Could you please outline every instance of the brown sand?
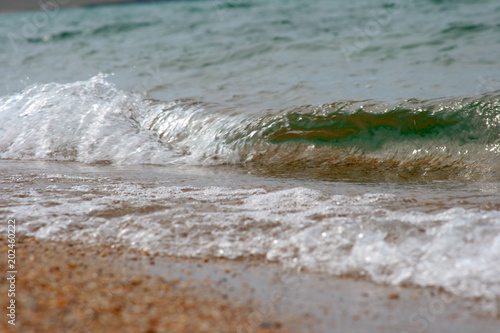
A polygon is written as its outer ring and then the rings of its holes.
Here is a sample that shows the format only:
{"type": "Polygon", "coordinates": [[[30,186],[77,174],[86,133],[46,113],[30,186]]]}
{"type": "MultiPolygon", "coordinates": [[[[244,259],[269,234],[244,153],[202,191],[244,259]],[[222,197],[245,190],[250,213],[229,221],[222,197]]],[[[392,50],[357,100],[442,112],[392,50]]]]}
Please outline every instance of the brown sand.
{"type": "MultiPolygon", "coordinates": [[[[210,258],[200,260],[154,256],[146,252],[138,252],[114,247],[40,241],[17,235],[16,326],[7,324],[6,312],[8,283],[6,279],[0,279],[2,316],[0,322],[0,331],[5,332],[290,332],[445,332],[468,333],[476,331],[484,333],[498,333],[500,325],[499,313],[486,313],[474,310],[478,306],[474,302],[461,300],[436,290],[408,287],[384,286],[353,278],[336,278],[326,275],[285,271],[279,265],[257,261],[229,261],[210,258]]],[[[6,238],[0,239],[0,246],[4,254],[7,250],[6,238]]]]}
{"type": "MultiPolygon", "coordinates": [[[[128,251],[125,255],[121,250],[104,247],[84,247],[84,245],[40,242],[31,238],[19,238],[18,243],[16,294],[16,326],[9,325],[3,313],[0,325],[1,331],[34,332],[237,332],[239,327],[243,328],[249,314],[254,310],[249,302],[244,303],[232,302],[213,285],[195,281],[174,279],[166,279],[143,274],[138,269],[137,257],[145,258],[149,265],[154,265],[155,257],[128,251]]],[[[253,332],[288,332],[287,328],[274,318],[265,318],[257,327],[253,327],[253,332]]],[[[2,291],[8,290],[6,279],[1,279],[0,286],[2,291]]],[[[8,297],[1,297],[2,310],[7,307],[8,297]]],[[[5,239],[2,239],[2,252],[7,253],[5,239]]]]}

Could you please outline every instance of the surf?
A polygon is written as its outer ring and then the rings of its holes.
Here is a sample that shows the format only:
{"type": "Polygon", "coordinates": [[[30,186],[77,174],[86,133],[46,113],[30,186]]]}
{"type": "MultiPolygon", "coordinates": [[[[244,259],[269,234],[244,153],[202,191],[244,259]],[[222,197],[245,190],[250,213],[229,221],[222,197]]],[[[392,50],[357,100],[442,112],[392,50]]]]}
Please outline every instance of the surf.
{"type": "Polygon", "coordinates": [[[58,160],[91,163],[139,164],[183,164],[213,166],[225,165],[274,176],[287,175],[338,179],[353,178],[393,180],[499,180],[500,132],[500,91],[477,95],[425,100],[411,99],[394,104],[370,100],[356,101],[345,100],[321,105],[304,105],[279,109],[269,109],[254,115],[213,103],[189,99],[166,101],[145,99],[139,94],[121,90],[106,80],[106,75],[97,75],[89,80],[63,84],[55,83],[33,85],[18,93],[0,98],[0,157],[6,159],[58,160]]]}

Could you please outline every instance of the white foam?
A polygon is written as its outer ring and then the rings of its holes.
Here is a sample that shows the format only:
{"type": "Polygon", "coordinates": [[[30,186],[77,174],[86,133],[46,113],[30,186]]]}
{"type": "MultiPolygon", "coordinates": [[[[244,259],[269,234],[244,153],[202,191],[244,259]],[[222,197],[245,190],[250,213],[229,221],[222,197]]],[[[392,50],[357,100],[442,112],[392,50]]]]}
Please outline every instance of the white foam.
{"type": "Polygon", "coordinates": [[[93,184],[91,189],[102,193],[98,196],[92,195],[88,185],[76,185],[64,191],[56,185],[49,194],[41,190],[34,190],[10,208],[15,216],[27,222],[21,226],[22,231],[44,239],[76,239],[91,242],[119,243],[140,249],[174,255],[202,257],[209,256],[232,258],[260,255],[291,268],[331,273],[337,275],[353,274],[366,276],[375,281],[394,284],[409,283],[424,286],[438,286],[458,295],[491,299],[500,296],[500,266],[494,264],[500,261],[500,212],[460,208],[449,208],[434,212],[409,212],[397,209],[399,197],[384,193],[368,193],[361,195],[338,195],[303,187],[274,190],[260,187],[239,189],[217,187],[167,186],[146,187],[135,184],[93,184]],[[37,209],[27,211],[24,207],[30,202],[37,202],[37,209]],[[89,193],[83,201],[81,193],[89,193]]]}
{"type": "Polygon", "coordinates": [[[89,80],[67,84],[57,84],[35,85],[18,94],[0,98],[0,158],[12,159],[66,160],[90,163],[102,161],[131,164],[144,163],[167,163],[169,156],[167,150],[161,145],[153,132],[141,130],[133,122],[128,113],[143,106],[143,102],[137,97],[115,89],[113,85],[105,81],[102,74],[89,80]]]}

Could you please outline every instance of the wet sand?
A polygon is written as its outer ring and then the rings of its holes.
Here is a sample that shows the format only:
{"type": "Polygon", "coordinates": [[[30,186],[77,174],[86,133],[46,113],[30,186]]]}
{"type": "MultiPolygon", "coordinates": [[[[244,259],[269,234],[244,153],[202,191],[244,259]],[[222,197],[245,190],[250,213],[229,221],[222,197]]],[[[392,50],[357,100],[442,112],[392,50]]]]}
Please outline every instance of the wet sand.
{"type": "MultiPolygon", "coordinates": [[[[146,253],[139,253],[104,247],[88,247],[76,244],[69,244],[40,242],[31,238],[18,238],[16,296],[16,325],[17,332],[236,332],[254,308],[250,302],[241,302],[229,300],[216,284],[189,279],[187,273],[185,279],[173,278],[147,274],[146,266],[154,266],[159,259],[146,253]]],[[[274,316],[266,316],[253,331],[277,332],[288,331],[274,316]]],[[[6,320],[2,320],[0,331],[16,331],[6,320]]],[[[1,290],[8,290],[6,279],[1,279],[1,290]]],[[[7,297],[2,297],[1,305],[4,310],[7,305],[7,297]]],[[[7,253],[6,240],[2,239],[2,252],[7,253]]]]}
{"type": "MultiPolygon", "coordinates": [[[[193,259],[155,256],[148,253],[104,246],[93,246],[71,243],[54,243],[18,236],[17,252],[16,311],[17,315],[15,328],[7,323],[5,316],[0,325],[3,331],[34,332],[296,332],[498,332],[500,322],[498,314],[481,313],[475,310],[476,304],[458,299],[439,291],[408,287],[382,286],[358,279],[332,277],[325,275],[285,271],[278,265],[256,261],[229,261],[211,258],[193,259]]],[[[0,283],[2,290],[7,290],[7,279],[2,279],[0,283]]],[[[5,295],[1,301],[3,310],[7,305],[8,299],[5,295]]],[[[1,241],[3,253],[7,250],[5,237],[1,241]]]]}

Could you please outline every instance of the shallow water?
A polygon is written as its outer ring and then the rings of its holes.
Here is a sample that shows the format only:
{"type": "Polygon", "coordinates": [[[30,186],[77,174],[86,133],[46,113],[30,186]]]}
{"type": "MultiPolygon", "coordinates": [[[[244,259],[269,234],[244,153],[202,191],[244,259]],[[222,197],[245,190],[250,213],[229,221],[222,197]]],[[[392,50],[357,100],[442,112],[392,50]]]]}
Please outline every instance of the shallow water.
{"type": "Polygon", "coordinates": [[[92,166],[76,163],[3,161],[2,166],[2,214],[4,218],[15,217],[22,231],[40,238],[56,240],[77,240],[93,243],[120,244],[139,249],[171,255],[194,257],[254,258],[281,263],[287,267],[344,276],[367,277],[376,282],[441,287],[457,295],[495,300],[500,294],[500,284],[498,267],[500,239],[500,199],[498,183],[468,183],[446,182],[411,183],[366,183],[287,179],[223,172],[216,169],[185,169],[157,166],[92,166]]]}
{"type": "Polygon", "coordinates": [[[277,1],[190,1],[83,8],[45,13],[48,22],[39,21],[43,11],[0,15],[0,30],[2,73],[0,77],[0,167],[2,174],[0,212],[2,220],[16,218],[23,232],[45,239],[119,244],[171,255],[197,257],[254,258],[276,262],[290,268],[343,276],[356,276],[383,283],[439,287],[459,296],[483,298],[495,313],[500,295],[500,154],[499,6],[496,1],[433,1],[355,2],[281,0],[277,1]],[[26,24],[40,22],[31,32],[26,24]]]}

